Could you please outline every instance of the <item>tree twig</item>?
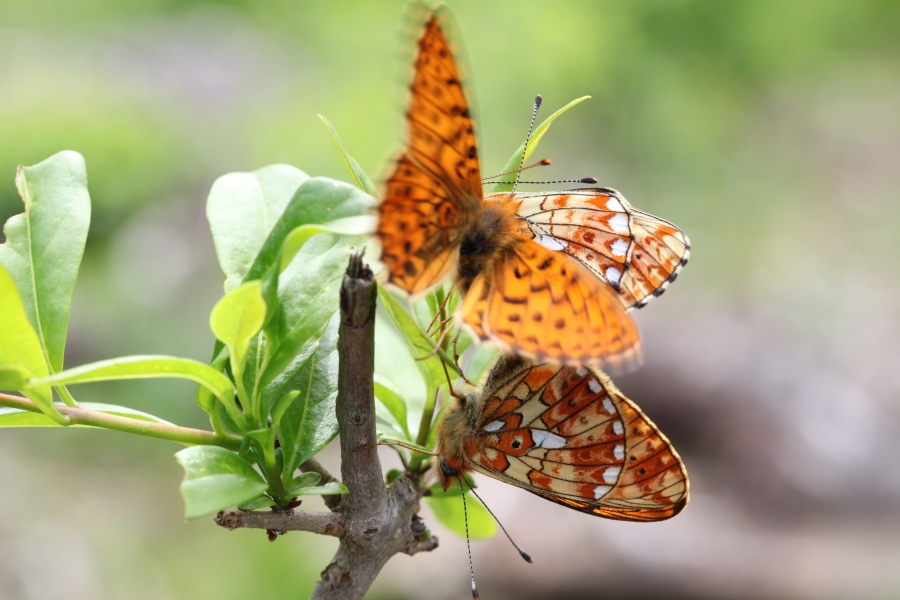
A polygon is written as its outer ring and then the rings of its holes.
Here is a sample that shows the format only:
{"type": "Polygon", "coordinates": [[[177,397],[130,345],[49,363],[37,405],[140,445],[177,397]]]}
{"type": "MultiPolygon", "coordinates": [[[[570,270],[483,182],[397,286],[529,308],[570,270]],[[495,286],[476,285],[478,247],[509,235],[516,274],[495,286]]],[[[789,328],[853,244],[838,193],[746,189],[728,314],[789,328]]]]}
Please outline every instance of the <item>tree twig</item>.
{"type": "Polygon", "coordinates": [[[304,531],[337,537],[342,537],[345,532],[344,519],[340,514],[327,512],[312,512],[296,511],[286,512],[276,511],[266,512],[248,511],[235,508],[218,512],[214,519],[217,524],[230,530],[241,528],[254,528],[276,530],[282,533],[288,531],[304,531]]]}
{"type": "MultiPolygon", "coordinates": [[[[55,408],[70,419],[70,425],[84,425],[168,440],[190,445],[215,445],[236,451],[240,448],[241,439],[235,436],[219,436],[210,431],[182,427],[175,425],[119,416],[90,409],[81,406],[70,407],[54,403],[55,408]]],[[[37,413],[43,412],[27,398],[0,393],[0,406],[37,413]]]]}
{"type": "Polygon", "coordinates": [[[343,498],[339,509],[344,518],[346,529],[337,553],[325,570],[312,595],[313,600],[360,600],[390,557],[399,552],[411,554],[434,549],[437,545],[437,538],[423,538],[424,528],[416,515],[419,503],[419,492],[416,485],[405,476],[398,477],[391,485],[386,487],[376,449],[376,441],[373,376],[374,370],[374,329],[376,286],[371,270],[363,263],[361,254],[352,256],[341,288],[341,319],[338,347],[340,357],[336,416],[340,427],[341,461],[341,476],[350,493],[343,498]]]}

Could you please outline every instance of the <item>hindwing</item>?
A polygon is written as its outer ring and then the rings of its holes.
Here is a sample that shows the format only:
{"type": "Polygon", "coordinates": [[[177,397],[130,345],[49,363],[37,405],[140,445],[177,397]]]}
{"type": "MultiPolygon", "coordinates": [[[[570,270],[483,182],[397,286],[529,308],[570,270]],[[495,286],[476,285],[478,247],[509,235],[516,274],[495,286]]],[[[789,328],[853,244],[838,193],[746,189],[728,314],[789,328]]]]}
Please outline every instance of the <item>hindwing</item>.
{"type": "Polygon", "coordinates": [[[588,368],[563,367],[555,364],[535,364],[505,355],[495,365],[478,401],[476,433],[464,441],[464,447],[473,451],[466,458],[467,465],[473,469],[574,509],[613,519],[633,521],[655,521],[667,519],[679,513],[688,503],[689,489],[685,467],[668,440],[637,406],[623,395],[604,374],[588,368]]]}
{"type": "MultiPolygon", "coordinates": [[[[672,223],[633,208],[618,191],[607,188],[592,188],[562,192],[516,194],[519,233],[534,240],[548,248],[568,254],[616,289],[626,307],[642,307],[653,298],[662,294],[688,261],[690,253],[690,243],[685,233],[672,223]]],[[[487,200],[500,194],[487,196],[487,200]]]]}

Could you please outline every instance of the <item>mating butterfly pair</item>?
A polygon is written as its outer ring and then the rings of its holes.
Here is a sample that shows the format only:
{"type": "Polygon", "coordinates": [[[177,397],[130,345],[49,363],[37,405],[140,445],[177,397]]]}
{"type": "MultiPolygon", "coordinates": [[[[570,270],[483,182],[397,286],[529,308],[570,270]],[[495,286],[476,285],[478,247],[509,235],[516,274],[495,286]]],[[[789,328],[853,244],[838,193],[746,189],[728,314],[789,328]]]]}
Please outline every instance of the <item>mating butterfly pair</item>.
{"type": "Polygon", "coordinates": [[[473,125],[458,69],[440,24],[441,10],[430,15],[419,42],[407,119],[409,142],[388,179],[377,231],[388,282],[414,297],[425,294],[456,268],[453,290],[463,295],[455,319],[477,337],[544,365],[505,355],[493,366],[481,396],[470,395],[449,406],[439,427],[440,475],[445,488],[461,473],[474,469],[565,505],[602,516],[630,520],[662,520],[682,510],[688,499],[687,477],[679,457],[656,427],[596,369],[632,369],[640,359],[640,335],[628,309],[641,306],[662,293],[687,261],[690,248],[687,236],[671,223],[633,209],[617,191],[603,188],[527,194],[497,193],[484,196],[473,125]]]}

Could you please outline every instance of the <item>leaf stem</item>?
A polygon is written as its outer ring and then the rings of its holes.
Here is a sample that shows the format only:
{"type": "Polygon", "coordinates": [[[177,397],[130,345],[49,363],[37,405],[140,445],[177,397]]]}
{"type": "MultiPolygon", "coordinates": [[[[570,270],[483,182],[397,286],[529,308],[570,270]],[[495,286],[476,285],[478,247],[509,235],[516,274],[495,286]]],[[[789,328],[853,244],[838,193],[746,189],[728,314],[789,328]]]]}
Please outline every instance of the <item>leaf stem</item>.
{"type": "Polygon", "coordinates": [[[60,397],[67,406],[73,407],[77,407],[78,405],[74,398],[68,390],[64,385],[60,385],[54,387],[54,388],[60,397]]]}
{"type": "MultiPolygon", "coordinates": [[[[54,403],[55,408],[62,414],[69,418],[72,425],[90,426],[168,440],[187,445],[213,445],[236,451],[240,448],[241,438],[230,435],[221,435],[208,431],[118,416],[80,407],[69,407],[54,403]]],[[[26,398],[0,393],[0,406],[12,408],[38,413],[42,412],[36,405],[26,398]]]]}
{"type": "MultiPolygon", "coordinates": [[[[416,444],[423,447],[427,447],[432,422],[436,406],[437,396],[441,388],[439,387],[432,392],[430,389],[426,399],[426,404],[424,408],[420,422],[416,440],[416,444]]],[[[429,459],[429,455],[413,452],[408,468],[409,472],[419,472],[422,462],[429,459]]]]}

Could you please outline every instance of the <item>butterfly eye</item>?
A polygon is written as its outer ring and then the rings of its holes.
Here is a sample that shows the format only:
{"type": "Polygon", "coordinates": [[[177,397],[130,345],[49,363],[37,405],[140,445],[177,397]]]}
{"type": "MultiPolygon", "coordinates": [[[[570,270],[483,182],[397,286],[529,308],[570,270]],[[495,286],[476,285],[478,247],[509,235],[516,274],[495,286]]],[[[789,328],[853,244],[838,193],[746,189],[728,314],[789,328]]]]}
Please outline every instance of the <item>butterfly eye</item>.
{"type": "Polygon", "coordinates": [[[442,457],[439,462],[442,473],[447,476],[453,476],[458,474],[458,472],[447,465],[442,457]]]}

